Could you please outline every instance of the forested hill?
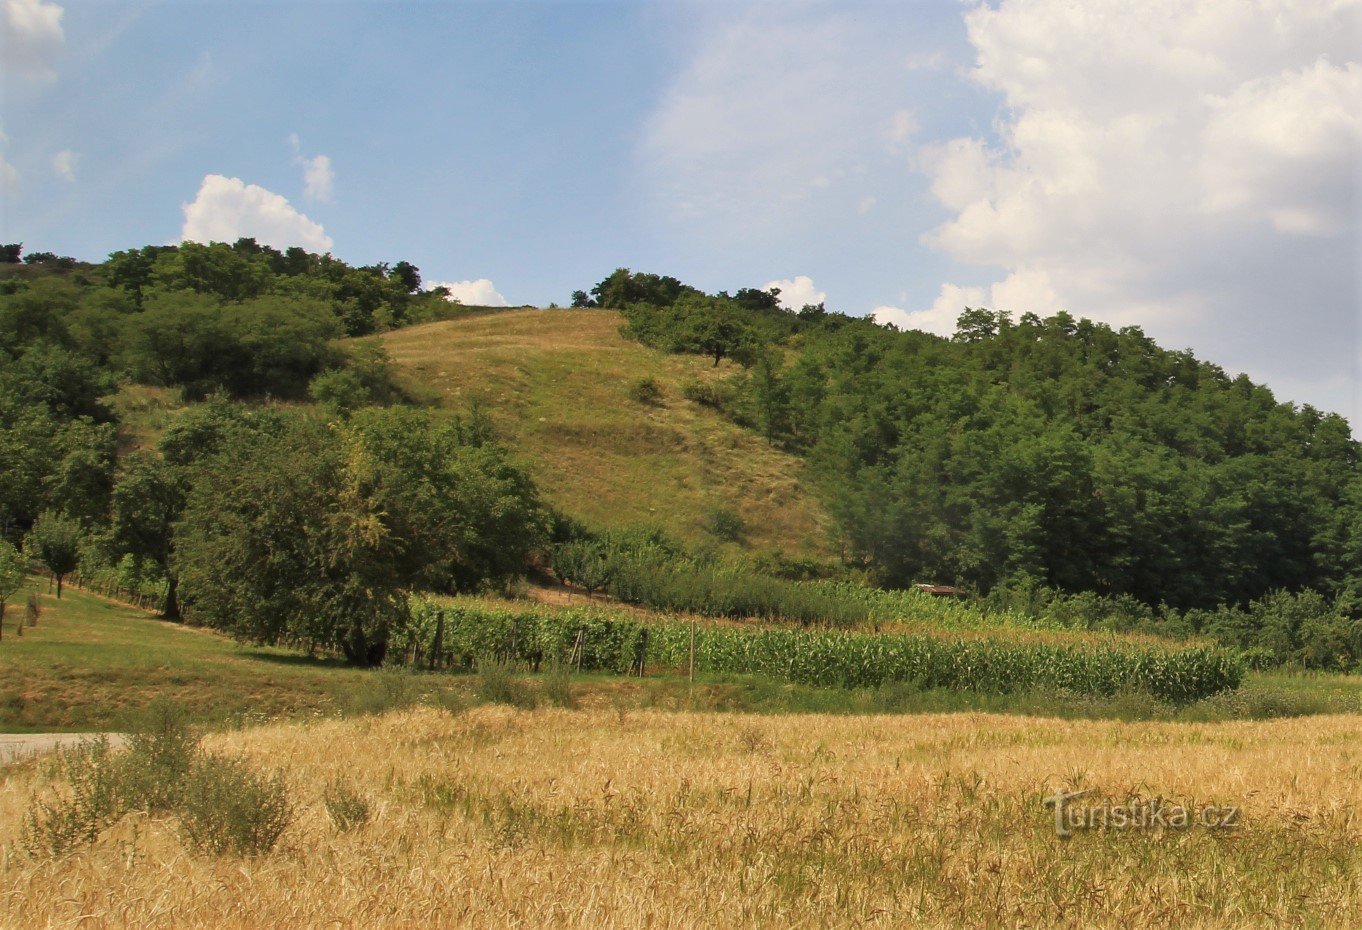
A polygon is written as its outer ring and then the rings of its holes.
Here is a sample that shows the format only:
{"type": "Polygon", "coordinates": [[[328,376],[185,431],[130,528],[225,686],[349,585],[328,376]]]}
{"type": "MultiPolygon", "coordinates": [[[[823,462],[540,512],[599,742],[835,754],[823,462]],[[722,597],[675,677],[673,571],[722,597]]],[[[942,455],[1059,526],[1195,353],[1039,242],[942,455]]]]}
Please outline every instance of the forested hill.
{"type": "Polygon", "coordinates": [[[952,581],[979,589],[1032,582],[1073,591],[1089,590],[1182,607],[1244,602],[1278,588],[1339,594],[1362,585],[1362,482],[1358,448],[1343,417],[1278,401],[1269,389],[1182,351],[1163,350],[1134,326],[1118,330],[1062,312],[1047,319],[967,308],[952,339],[886,327],[812,307],[790,314],[761,292],[706,295],[671,279],[619,270],[576,302],[620,306],[635,337],[657,347],[741,362],[725,386],[702,399],[808,458],[828,503],[856,550],[885,582],[952,581]]]}
{"type": "MultiPolygon", "coordinates": [[[[861,572],[890,586],[926,581],[961,584],[977,592],[1038,586],[1124,596],[1180,608],[1246,603],[1276,589],[1313,590],[1346,605],[1362,605],[1362,508],[1359,448],[1343,418],[1278,401],[1268,389],[1184,352],[1162,349],[1133,326],[1119,330],[1061,313],[1050,318],[966,309],[953,339],[899,330],[813,306],[787,313],[773,293],[756,289],[709,295],[671,278],[619,270],[572,299],[575,305],[613,309],[639,352],[693,353],[704,378],[675,366],[679,397],[652,406],[641,378],[634,413],[656,427],[683,413],[716,411],[780,450],[779,474],[813,489],[823,504],[805,513],[832,516],[841,564],[818,567],[824,573],[861,572]]],[[[421,395],[374,340],[345,340],[467,312],[438,290],[423,290],[418,269],[406,262],[360,267],[293,249],[282,252],[245,240],[232,244],[142,247],[91,265],[7,246],[0,261],[0,534],[18,540],[45,513],[76,523],[89,540],[108,531],[120,481],[133,474],[109,399],[144,384],[187,401],[226,394],[204,417],[243,418],[222,404],[285,398],[298,437],[323,435],[300,421],[310,416],[347,420],[363,407],[418,404],[421,395]]],[[[360,444],[412,427],[414,420],[376,414],[353,425],[360,444]]],[[[171,575],[171,548],[125,542],[107,549],[109,560],[140,552],[171,575]]],[[[437,422],[431,434],[454,447],[482,448],[474,430],[444,434],[437,422]]],[[[496,378],[472,351],[459,359],[472,377],[496,378]]],[[[715,513],[715,538],[739,536],[727,513],[715,513]]],[[[593,530],[638,528],[609,523],[607,505],[591,516],[593,530]]],[[[552,481],[573,481],[582,472],[565,459],[552,481]]],[[[730,441],[735,469],[754,440],[730,441]]],[[[616,441],[613,453],[632,455],[630,444],[616,441]]],[[[536,421],[554,423],[554,410],[544,409],[536,421]]]]}

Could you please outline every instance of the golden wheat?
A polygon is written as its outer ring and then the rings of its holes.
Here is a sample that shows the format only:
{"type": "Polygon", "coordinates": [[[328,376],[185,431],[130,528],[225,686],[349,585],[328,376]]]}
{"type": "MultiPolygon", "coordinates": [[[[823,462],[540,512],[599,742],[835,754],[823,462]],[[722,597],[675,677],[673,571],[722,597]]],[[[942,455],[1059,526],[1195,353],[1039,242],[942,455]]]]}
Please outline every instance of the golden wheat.
{"type": "Polygon", "coordinates": [[[1205,725],[1080,722],[972,714],[905,717],[738,716],[616,709],[523,711],[484,706],[455,716],[429,708],[358,720],[287,724],[212,736],[206,745],[285,772],[299,815],[274,853],[253,859],[196,856],[181,846],[173,821],[129,816],[95,844],[56,860],[27,858],[18,845],[22,817],[45,776],[34,763],[11,770],[0,787],[1,913],[12,926],[421,927],[458,926],[678,927],[777,926],[1352,926],[1362,913],[1358,810],[1362,787],[1357,717],[1205,725]],[[1092,788],[1102,798],[1152,797],[1243,806],[1238,830],[1088,831],[1060,840],[1041,798],[1057,788],[1092,788]],[[370,825],[341,834],[329,820],[322,798],[339,776],[370,800],[370,825]]]}

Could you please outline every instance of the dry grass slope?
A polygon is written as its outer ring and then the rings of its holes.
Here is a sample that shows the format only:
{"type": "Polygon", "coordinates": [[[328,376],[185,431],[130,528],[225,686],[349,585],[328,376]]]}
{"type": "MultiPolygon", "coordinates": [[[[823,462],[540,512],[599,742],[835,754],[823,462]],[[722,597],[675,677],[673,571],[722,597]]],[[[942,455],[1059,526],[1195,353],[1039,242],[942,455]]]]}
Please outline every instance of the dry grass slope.
{"type": "Polygon", "coordinates": [[[283,725],[214,736],[208,744],[285,772],[299,813],[273,854],[246,860],[189,854],[169,822],[133,815],[95,845],[56,860],[28,860],[14,845],[37,775],[33,765],[11,772],[0,787],[3,912],[13,926],[389,927],[1010,926],[1112,927],[1349,926],[1362,914],[1359,733],[1353,716],[1199,726],[1062,721],[984,715],[848,718],[808,716],[744,717],[638,711],[527,711],[485,706],[456,716],[428,709],[350,721],[283,725]],[[1057,839],[1041,795],[1060,787],[1090,787],[1113,799],[1132,794],[1244,806],[1238,831],[1093,832],[1057,839]],[[322,800],[337,772],[369,799],[375,817],[367,827],[343,834],[330,825],[322,800]]]}
{"type": "Polygon", "coordinates": [[[410,385],[441,394],[453,406],[464,406],[475,397],[485,402],[499,428],[529,462],[553,503],[587,523],[602,528],[656,524],[692,542],[705,539],[700,518],[717,507],[737,511],[748,528],[746,542],[754,549],[781,547],[789,554],[830,555],[827,516],[802,482],[800,461],[771,448],[761,439],[681,396],[685,382],[721,377],[730,371],[727,361],[716,370],[704,359],[663,354],[620,337],[618,313],[598,310],[517,310],[396,330],[381,337],[410,385]],[[630,399],[629,386],[643,378],[654,378],[663,391],[655,406],[630,399]]]}

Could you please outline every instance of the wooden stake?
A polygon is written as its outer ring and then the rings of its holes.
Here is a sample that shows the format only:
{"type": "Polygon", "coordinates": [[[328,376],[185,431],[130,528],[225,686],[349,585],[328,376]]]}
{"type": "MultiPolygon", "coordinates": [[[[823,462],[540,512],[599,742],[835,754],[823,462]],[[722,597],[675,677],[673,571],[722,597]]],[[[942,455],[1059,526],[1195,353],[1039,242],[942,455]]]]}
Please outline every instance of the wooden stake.
{"type": "Polygon", "coordinates": [[[692,615],[690,625],[689,662],[689,683],[693,686],[695,679],[695,662],[696,640],[696,619],[692,615]]]}

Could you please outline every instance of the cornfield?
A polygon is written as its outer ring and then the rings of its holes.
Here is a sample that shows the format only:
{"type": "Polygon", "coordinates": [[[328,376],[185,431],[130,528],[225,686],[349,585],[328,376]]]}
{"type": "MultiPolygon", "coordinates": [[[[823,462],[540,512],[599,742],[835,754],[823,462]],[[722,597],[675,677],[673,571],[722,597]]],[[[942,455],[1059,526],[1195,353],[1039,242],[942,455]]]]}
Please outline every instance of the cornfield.
{"type": "MultiPolygon", "coordinates": [[[[915,633],[860,633],[835,630],[775,629],[704,624],[695,627],[695,666],[700,672],[749,674],[818,687],[871,688],[894,682],[909,682],[921,687],[999,693],[1044,689],[1103,696],[1138,691],[1175,704],[1195,701],[1239,686],[1245,669],[1235,653],[1210,647],[1092,636],[1040,640],[1005,634],[967,638],[915,633]]],[[[623,674],[648,668],[681,669],[688,665],[692,625],[682,619],[635,620],[591,609],[498,608],[466,603],[442,604],[421,600],[413,604],[414,619],[397,651],[410,661],[455,668],[472,668],[483,655],[535,666],[547,661],[566,663],[583,670],[623,674]]]]}

